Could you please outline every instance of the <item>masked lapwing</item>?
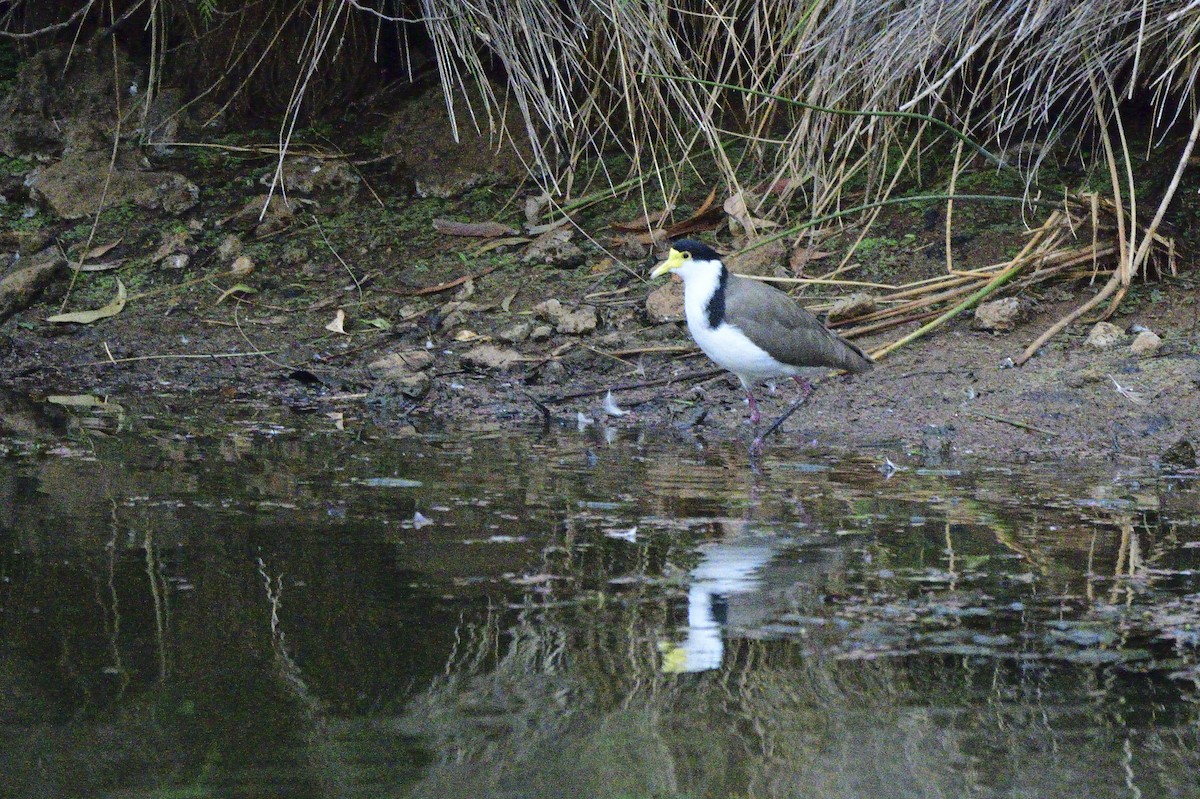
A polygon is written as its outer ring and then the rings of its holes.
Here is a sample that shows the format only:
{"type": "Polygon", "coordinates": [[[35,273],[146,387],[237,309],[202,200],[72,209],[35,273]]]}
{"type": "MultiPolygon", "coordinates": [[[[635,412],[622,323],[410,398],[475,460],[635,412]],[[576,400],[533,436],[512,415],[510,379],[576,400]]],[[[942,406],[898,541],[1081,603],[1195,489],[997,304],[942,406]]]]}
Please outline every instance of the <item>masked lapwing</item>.
{"type": "Polygon", "coordinates": [[[765,283],[732,274],[715,251],[699,241],[684,239],[675,242],[667,258],[651,272],[651,279],[673,272],[683,278],[685,315],[689,332],[702,351],[712,360],[737,376],[746,392],[752,425],[760,421],[752,386],[762,381],[784,376],[793,377],[804,392],[802,398],[813,390],[806,377],[832,368],[857,373],[873,368],[874,362],[863,350],[828,330],[821,321],[785,293],[765,283]]]}

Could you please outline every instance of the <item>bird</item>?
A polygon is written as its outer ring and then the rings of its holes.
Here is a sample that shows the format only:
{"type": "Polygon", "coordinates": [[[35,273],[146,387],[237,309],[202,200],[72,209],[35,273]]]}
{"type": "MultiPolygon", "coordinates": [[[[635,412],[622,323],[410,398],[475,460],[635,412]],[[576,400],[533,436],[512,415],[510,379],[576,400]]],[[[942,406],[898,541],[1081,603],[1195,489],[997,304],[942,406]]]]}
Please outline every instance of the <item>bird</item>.
{"type": "Polygon", "coordinates": [[[752,426],[761,420],[752,387],[762,381],[784,376],[792,377],[803,391],[796,406],[814,390],[806,377],[833,367],[857,374],[873,368],[874,360],[857,346],[828,330],[821,321],[787,294],[763,282],[731,274],[716,251],[696,239],[675,240],[666,259],[651,271],[651,280],[672,272],[683,278],[685,316],[689,332],[702,351],[718,365],[736,375],[746,393],[752,426]]]}

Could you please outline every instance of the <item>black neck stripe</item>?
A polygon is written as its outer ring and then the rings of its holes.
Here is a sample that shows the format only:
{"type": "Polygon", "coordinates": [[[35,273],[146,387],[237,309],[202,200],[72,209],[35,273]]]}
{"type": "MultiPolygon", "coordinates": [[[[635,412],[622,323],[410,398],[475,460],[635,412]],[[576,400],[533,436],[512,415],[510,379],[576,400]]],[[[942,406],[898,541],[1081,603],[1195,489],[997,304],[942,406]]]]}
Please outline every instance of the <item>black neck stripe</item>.
{"type": "Polygon", "coordinates": [[[724,321],[726,305],[726,286],[730,272],[722,265],[717,285],[706,306],[706,310],[708,325],[711,329],[715,329],[724,321]]]}

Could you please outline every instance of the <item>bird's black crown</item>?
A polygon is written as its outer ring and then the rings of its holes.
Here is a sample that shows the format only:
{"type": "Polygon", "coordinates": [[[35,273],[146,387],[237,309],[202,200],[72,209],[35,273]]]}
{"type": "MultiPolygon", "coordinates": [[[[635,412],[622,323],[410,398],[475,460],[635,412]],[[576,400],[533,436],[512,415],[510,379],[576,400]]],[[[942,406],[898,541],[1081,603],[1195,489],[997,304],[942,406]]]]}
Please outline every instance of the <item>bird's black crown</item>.
{"type": "Polygon", "coordinates": [[[698,260],[713,260],[720,261],[721,257],[717,252],[702,242],[692,239],[682,239],[675,241],[672,245],[673,249],[689,254],[694,258],[698,260]]]}

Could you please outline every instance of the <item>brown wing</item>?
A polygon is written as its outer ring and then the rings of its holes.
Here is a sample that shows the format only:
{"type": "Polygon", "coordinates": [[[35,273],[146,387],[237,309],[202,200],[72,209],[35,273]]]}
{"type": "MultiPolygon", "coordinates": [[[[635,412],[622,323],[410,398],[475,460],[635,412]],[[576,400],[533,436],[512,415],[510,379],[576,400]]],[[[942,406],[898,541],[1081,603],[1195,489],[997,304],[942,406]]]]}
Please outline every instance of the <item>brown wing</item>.
{"type": "Polygon", "coordinates": [[[829,331],[816,316],[806,310],[786,294],[760,281],[731,276],[726,287],[726,317],[745,321],[739,326],[748,337],[777,360],[794,366],[839,368],[851,372],[861,372],[872,368],[874,362],[860,348],[829,331]]]}

